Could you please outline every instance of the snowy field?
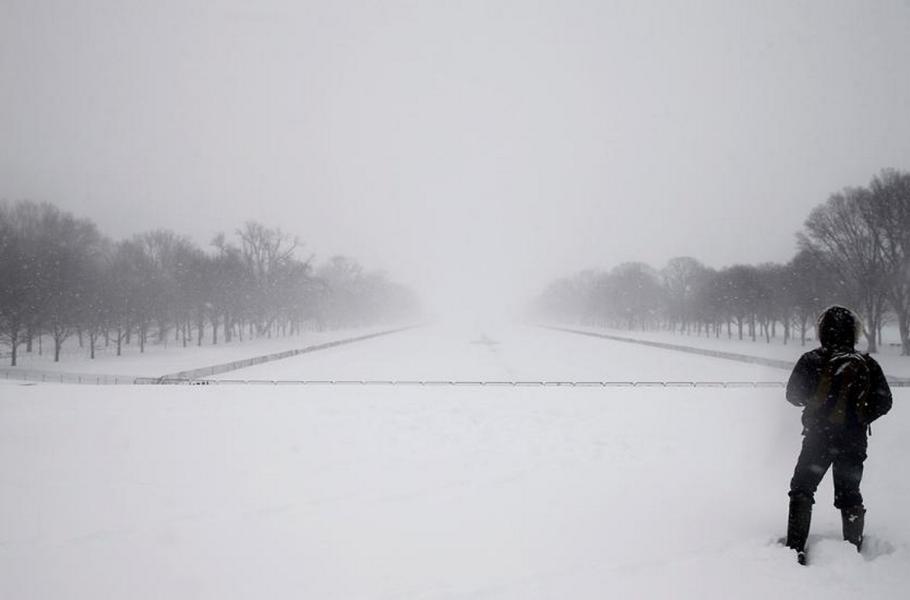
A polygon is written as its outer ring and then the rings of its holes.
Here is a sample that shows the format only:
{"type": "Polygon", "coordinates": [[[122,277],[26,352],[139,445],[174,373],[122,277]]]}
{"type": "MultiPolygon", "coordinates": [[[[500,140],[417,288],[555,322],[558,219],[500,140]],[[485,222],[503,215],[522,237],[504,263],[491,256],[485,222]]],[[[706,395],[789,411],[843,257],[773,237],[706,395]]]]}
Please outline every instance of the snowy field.
{"type": "MultiPolygon", "coordinates": [[[[812,532],[812,566],[803,569],[775,540],[785,532],[788,481],[800,442],[799,411],[785,403],[781,389],[460,387],[358,387],[237,385],[103,387],[3,384],[0,392],[0,598],[420,598],[856,598],[905,598],[910,588],[910,487],[904,462],[910,446],[910,424],[903,409],[910,389],[895,389],[895,409],[875,427],[863,486],[868,511],[866,548],[861,556],[841,541],[829,475],[819,492],[812,532]]],[[[423,328],[224,375],[240,379],[458,379],[782,380],[785,371],[532,328],[423,328]]]]}

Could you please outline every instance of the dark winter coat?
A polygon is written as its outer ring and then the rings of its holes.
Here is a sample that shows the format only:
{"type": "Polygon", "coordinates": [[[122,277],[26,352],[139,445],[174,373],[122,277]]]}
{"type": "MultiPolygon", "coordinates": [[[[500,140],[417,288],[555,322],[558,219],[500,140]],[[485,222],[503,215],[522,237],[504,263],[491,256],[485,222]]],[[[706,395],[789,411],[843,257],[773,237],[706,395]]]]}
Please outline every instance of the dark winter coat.
{"type": "Polygon", "coordinates": [[[804,354],[795,365],[787,385],[786,396],[790,403],[804,408],[802,422],[807,432],[820,431],[864,432],[870,423],[890,410],[892,403],[891,391],[880,366],[870,355],[857,353],[854,346],[861,330],[860,321],[851,310],[835,305],[823,312],[818,321],[820,347],[804,354]]]}
{"type": "Polygon", "coordinates": [[[793,405],[803,407],[802,424],[808,431],[819,430],[848,429],[864,430],[870,423],[890,410],[892,403],[891,390],[880,366],[870,355],[851,352],[843,352],[821,347],[801,355],[787,383],[786,398],[793,405]]]}

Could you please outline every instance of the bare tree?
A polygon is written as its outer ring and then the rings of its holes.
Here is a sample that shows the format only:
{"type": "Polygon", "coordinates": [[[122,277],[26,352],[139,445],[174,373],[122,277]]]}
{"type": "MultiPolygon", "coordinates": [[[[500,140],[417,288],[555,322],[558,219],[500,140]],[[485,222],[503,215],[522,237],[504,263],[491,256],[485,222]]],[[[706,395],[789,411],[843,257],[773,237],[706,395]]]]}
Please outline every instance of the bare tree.
{"type": "Polygon", "coordinates": [[[89,298],[92,264],[100,249],[101,238],[94,224],[88,221],[74,219],[71,215],[54,210],[45,213],[43,221],[44,239],[42,244],[41,259],[45,265],[44,270],[48,275],[47,288],[41,291],[44,301],[44,314],[42,320],[52,336],[54,344],[54,361],[59,362],[63,344],[85,320],[86,302],[89,298]]]}
{"type": "Polygon", "coordinates": [[[656,319],[661,308],[662,292],[657,273],[650,267],[643,263],[634,262],[621,264],[610,272],[611,290],[609,297],[610,306],[615,317],[623,321],[627,329],[632,330],[637,321],[641,329],[645,329],[649,323],[656,319]]]}
{"type": "Polygon", "coordinates": [[[278,298],[275,292],[287,270],[287,266],[293,261],[294,253],[299,244],[297,238],[289,236],[278,229],[271,229],[250,220],[237,233],[241,240],[241,255],[252,283],[253,295],[251,309],[258,335],[271,334],[272,327],[280,312],[280,307],[277,302],[278,298]]]}
{"type": "Polygon", "coordinates": [[[902,355],[910,355],[910,173],[904,173],[894,170],[883,170],[880,174],[876,175],[871,182],[867,219],[876,232],[882,259],[886,292],[889,303],[895,314],[898,324],[902,355]]]}
{"type": "Polygon", "coordinates": [[[677,257],[669,260],[667,264],[660,272],[661,277],[666,294],[668,325],[672,331],[678,323],[682,332],[688,332],[691,323],[694,318],[695,307],[694,302],[696,291],[706,274],[706,269],[699,261],[690,257],[677,257]]]}
{"type": "Polygon", "coordinates": [[[34,287],[31,270],[33,259],[19,225],[22,217],[23,204],[12,207],[3,202],[0,206],[0,283],[0,336],[10,347],[11,366],[17,366],[18,351],[26,324],[31,315],[34,287]]]}
{"type": "Polygon", "coordinates": [[[835,302],[847,303],[834,273],[819,256],[816,252],[803,249],[787,264],[785,275],[788,282],[787,289],[793,309],[795,319],[800,331],[800,343],[804,346],[811,326],[816,316],[827,306],[835,302]]]}
{"type": "Polygon", "coordinates": [[[887,291],[885,266],[881,251],[882,242],[879,232],[870,221],[871,209],[871,192],[863,188],[847,188],[842,192],[833,194],[826,203],[813,209],[805,223],[805,231],[798,236],[800,248],[812,252],[843,281],[849,302],[859,309],[865,320],[865,332],[869,352],[877,352],[877,334],[885,308],[887,291]]]}

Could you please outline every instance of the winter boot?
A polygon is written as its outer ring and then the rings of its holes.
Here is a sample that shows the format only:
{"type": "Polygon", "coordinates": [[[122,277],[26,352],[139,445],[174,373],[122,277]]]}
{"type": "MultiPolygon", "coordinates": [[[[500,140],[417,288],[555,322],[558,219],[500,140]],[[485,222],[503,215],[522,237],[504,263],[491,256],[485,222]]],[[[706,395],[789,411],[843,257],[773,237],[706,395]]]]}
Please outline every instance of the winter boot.
{"type": "Polygon", "coordinates": [[[789,511],[787,531],[786,546],[796,551],[800,564],[805,564],[805,548],[808,537],[810,526],[813,500],[802,496],[791,497],[789,511]]]}
{"type": "Polygon", "coordinates": [[[847,541],[856,546],[860,552],[863,539],[864,522],[865,508],[861,506],[848,507],[841,510],[843,538],[847,541]]]}

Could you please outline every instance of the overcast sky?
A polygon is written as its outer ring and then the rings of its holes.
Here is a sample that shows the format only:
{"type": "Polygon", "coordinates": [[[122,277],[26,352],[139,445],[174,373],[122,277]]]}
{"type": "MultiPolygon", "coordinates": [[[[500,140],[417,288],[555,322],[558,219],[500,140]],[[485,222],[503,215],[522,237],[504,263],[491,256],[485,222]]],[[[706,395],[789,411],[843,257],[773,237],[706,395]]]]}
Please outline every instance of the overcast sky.
{"type": "Polygon", "coordinates": [[[845,185],[863,185],[882,167],[910,168],[910,4],[906,1],[662,2],[554,1],[478,2],[256,1],[0,0],[0,199],[43,199],[94,221],[114,238],[164,226],[204,243],[252,218],[298,235],[319,258],[345,253],[418,288],[430,302],[485,303],[531,294],[556,275],[638,259],[660,267],[670,256],[691,255],[713,266],[790,258],[795,234],[811,207],[845,185]]]}

